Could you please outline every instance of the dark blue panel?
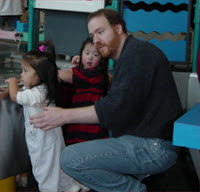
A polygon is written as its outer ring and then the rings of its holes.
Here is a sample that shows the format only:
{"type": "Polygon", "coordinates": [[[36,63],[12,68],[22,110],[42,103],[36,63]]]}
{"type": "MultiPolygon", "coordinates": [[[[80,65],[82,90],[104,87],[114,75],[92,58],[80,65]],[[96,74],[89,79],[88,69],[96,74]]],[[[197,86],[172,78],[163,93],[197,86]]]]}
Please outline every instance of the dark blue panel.
{"type": "Polygon", "coordinates": [[[189,0],[142,0],[144,1],[138,0],[128,0],[131,2],[135,4],[136,3],[140,2],[144,2],[148,4],[151,4],[157,2],[160,4],[165,5],[163,4],[171,3],[175,5],[178,5],[184,3],[188,4],[189,2],[189,0]]]}
{"type": "Polygon", "coordinates": [[[187,26],[188,12],[184,11],[182,11],[177,13],[171,12],[173,11],[160,12],[156,10],[149,12],[147,12],[143,10],[139,10],[135,12],[134,12],[127,8],[125,8],[124,11],[123,16],[125,20],[127,25],[127,29],[131,32],[142,31],[146,33],[150,32],[155,31],[159,33],[170,32],[175,34],[181,32],[187,32],[187,26]]]}
{"type": "Polygon", "coordinates": [[[168,40],[162,41],[158,41],[154,39],[153,39],[149,41],[158,47],[164,52],[167,57],[169,61],[178,62],[183,62],[185,61],[186,53],[186,41],[182,40],[175,42],[168,40]]]}

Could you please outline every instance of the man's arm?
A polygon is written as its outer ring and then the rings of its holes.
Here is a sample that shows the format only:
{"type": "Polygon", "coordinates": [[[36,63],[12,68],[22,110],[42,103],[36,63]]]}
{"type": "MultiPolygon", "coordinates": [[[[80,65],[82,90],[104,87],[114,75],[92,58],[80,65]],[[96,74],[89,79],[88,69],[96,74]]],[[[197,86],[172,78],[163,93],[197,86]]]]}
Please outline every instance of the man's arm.
{"type": "Polygon", "coordinates": [[[30,118],[30,124],[34,124],[32,125],[36,128],[39,128],[45,130],[47,130],[61,126],[65,124],[85,123],[90,124],[99,123],[99,119],[98,118],[93,104],[92,106],[76,108],[66,109],[55,107],[49,107],[43,106],[44,112],[42,112],[38,114],[31,117],[30,118]]]}

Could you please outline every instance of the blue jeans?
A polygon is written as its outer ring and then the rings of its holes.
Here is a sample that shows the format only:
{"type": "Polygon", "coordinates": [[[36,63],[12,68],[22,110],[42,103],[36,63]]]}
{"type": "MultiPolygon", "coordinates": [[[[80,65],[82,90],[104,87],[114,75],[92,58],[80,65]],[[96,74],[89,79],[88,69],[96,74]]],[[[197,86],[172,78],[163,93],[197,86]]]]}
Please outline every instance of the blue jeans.
{"type": "Polygon", "coordinates": [[[64,171],[78,181],[92,189],[98,191],[107,192],[111,191],[118,192],[139,192],[146,191],[146,187],[139,178],[143,175],[150,175],[162,172],[171,167],[176,162],[177,156],[176,147],[171,144],[171,142],[158,139],[150,139],[137,137],[128,135],[126,135],[116,138],[114,138],[95,140],[72,145],[65,148],[62,153],[61,158],[61,165],[64,171]]]}

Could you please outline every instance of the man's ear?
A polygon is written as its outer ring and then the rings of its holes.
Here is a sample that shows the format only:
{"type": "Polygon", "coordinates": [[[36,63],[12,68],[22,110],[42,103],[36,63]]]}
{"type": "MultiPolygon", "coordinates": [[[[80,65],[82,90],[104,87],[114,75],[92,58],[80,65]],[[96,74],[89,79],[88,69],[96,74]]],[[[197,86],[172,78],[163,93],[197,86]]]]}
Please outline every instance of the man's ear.
{"type": "Polygon", "coordinates": [[[122,34],[123,33],[122,26],[121,24],[116,24],[118,25],[115,25],[116,32],[119,34],[122,34]]]}

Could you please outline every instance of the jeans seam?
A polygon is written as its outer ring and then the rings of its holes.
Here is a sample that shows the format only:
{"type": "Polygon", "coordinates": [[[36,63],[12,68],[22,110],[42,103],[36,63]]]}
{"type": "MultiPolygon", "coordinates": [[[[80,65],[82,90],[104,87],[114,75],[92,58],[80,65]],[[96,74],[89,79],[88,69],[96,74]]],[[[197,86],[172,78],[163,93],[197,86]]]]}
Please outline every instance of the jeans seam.
{"type": "Polygon", "coordinates": [[[118,152],[113,153],[112,151],[112,153],[108,152],[110,153],[105,153],[99,156],[88,156],[84,158],[80,158],[79,160],[75,161],[74,162],[74,166],[72,166],[73,168],[77,167],[77,166],[80,162],[84,162],[89,160],[93,160],[101,158],[109,157],[114,155],[118,155],[127,154],[127,151],[126,153],[118,152]]]}
{"type": "MultiPolygon", "coordinates": [[[[91,160],[95,160],[101,158],[105,158],[110,156],[117,155],[127,154],[127,151],[126,153],[118,152],[113,153],[112,151],[112,153],[108,152],[110,153],[105,153],[99,156],[95,156],[91,157],[81,158],[75,162],[74,161],[74,166],[72,166],[72,168],[76,168],[76,169],[79,173],[83,175],[83,177],[84,177],[92,183],[100,188],[102,188],[103,191],[103,189],[99,183],[95,182],[95,180],[93,180],[93,178],[87,174],[83,173],[86,172],[81,170],[82,169],[77,168],[77,165],[81,162],[89,161],[91,160]]],[[[110,187],[110,190],[114,190],[115,189],[110,187]]]]}

